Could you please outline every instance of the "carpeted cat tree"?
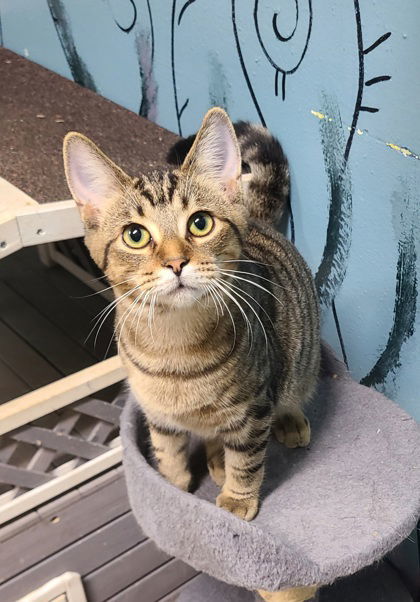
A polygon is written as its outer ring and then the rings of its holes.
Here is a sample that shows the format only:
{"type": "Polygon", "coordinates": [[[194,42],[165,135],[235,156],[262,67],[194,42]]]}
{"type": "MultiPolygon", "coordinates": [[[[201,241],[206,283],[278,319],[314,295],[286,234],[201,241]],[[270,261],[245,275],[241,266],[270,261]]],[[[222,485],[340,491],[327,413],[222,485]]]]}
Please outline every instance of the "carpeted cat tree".
{"type": "MultiPolygon", "coordinates": [[[[316,397],[308,411],[312,426],[312,441],[309,449],[287,449],[273,440],[270,444],[260,512],[250,524],[214,506],[218,489],[206,474],[194,494],[180,491],[159,475],[148,458],[147,439],[141,413],[135,401],[129,399],[122,418],[122,436],[124,447],[124,462],[130,502],[141,528],[165,551],[207,574],[195,579],[180,595],[179,602],[248,602],[261,599],[255,590],[259,591],[265,600],[299,602],[317,597],[322,602],[341,602],[348,599],[341,593],[334,597],[334,587],[314,591],[341,578],[351,575],[380,559],[410,534],[420,516],[420,429],[414,420],[384,396],[353,381],[343,366],[327,348],[323,350],[323,372],[316,397]]],[[[407,602],[411,599],[398,582],[391,580],[386,588],[368,598],[377,602],[407,602]]],[[[192,444],[192,460],[198,462],[200,449],[192,444]]],[[[389,577],[378,576],[378,587],[389,577]]]]}

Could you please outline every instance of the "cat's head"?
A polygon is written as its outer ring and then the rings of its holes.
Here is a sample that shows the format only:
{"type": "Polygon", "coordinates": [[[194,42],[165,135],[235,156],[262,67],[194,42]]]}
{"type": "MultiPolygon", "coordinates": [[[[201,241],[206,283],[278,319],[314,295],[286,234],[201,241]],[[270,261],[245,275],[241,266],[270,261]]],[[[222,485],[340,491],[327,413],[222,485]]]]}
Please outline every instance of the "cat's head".
{"type": "Polygon", "coordinates": [[[243,236],[247,226],[247,210],[242,200],[240,151],[232,125],[226,113],[217,107],[207,113],[193,146],[179,170],[135,178],[129,177],[84,136],[71,132],[64,139],[64,159],[66,176],[71,193],[78,206],[85,225],[85,241],[95,262],[104,271],[111,283],[126,291],[138,286],[143,291],[157,292],[157,302],[174,306],[189,305],[207,293],[212,278],[222,278],[220,270],[234,267],[233,261],[240,256],[243,236]]]}

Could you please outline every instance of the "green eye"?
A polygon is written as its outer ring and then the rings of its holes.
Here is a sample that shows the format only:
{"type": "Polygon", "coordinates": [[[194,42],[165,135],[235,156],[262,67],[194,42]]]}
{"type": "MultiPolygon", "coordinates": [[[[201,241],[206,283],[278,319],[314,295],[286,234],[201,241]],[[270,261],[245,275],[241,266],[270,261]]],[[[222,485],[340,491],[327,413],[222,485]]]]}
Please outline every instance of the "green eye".
{"type": "Polygon", "coordinates": [[[205,236],[211,232],[214,226],[214,221],[213,217],[209,214],[205,212],[197,212],[191,216],[188,222],[188,228],[191,234],[195,236],[200,237],[205,236]]]}
{"type": "Polygon", "coordinates": [[[151,241],[151,236],[147,229],[142,226],[138,224],[131,224],[125,228],[123,232],[123,240],[129,247],[137,249],[144,248],[151,241]]]}

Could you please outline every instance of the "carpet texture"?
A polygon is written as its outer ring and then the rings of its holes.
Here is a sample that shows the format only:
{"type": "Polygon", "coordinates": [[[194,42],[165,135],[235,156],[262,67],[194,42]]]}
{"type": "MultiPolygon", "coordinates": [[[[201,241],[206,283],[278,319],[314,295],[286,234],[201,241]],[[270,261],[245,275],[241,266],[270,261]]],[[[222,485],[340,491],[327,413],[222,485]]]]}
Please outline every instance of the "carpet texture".
{"type": "MultiPolygon", "coordinates": [[[[129,398],[123,412],[121,430],[124,452],[124,464],[130,502],[141,528],[167,553],[182,559],[197,569],[225,582],[250,589],[276,590],[287,587],[331,583],[340,577],[352,574],[379,559],[410,534],[420,514],[420,430],[416,422],[395,404],[379,393],[353,382],[342,365],[326,347],[323,353],[323,372],[316,397],[308,410],[313,432],[310,449],[289,450],[274,441],[270,443],[260,512],[250,524],[213,505],[218,489],[206,474],[194,494],[180,491],[160,476],[147,459],[147,439],[141,413],[135,400],[129,398]]],[[[199,451],[193,450],[193,455],[198,467],[199,451]]]]}

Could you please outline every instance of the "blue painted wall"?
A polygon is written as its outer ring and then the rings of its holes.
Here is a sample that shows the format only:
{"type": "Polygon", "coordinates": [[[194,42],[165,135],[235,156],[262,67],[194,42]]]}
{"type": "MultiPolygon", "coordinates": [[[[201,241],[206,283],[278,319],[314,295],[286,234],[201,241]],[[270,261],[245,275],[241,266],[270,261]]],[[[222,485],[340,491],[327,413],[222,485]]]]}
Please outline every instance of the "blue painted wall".
{"type": "Polygon", "coordinates": [[[387,393],[420,421],[420,322],[418,304],[420,225],[419,179],[420,123],[418,116],[420,92],[420,38],[418,31],[420,8],[419,0],[404,0],[403,4],[390,0],[253,0],[21,0],[0,0],[1,33],[5,46],[80,83],[184,136],[196,130],[206,110],[213,105],[225,106],[232,117],[264,122],[280,139],[291,163],[293,225],[289,232],[313,269],[322,301],[324,337],[345,357],[354,377],[387,393]]]}

